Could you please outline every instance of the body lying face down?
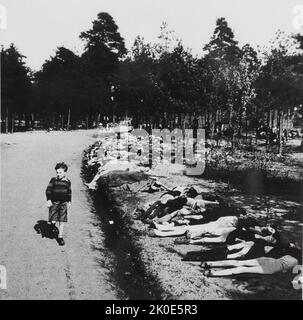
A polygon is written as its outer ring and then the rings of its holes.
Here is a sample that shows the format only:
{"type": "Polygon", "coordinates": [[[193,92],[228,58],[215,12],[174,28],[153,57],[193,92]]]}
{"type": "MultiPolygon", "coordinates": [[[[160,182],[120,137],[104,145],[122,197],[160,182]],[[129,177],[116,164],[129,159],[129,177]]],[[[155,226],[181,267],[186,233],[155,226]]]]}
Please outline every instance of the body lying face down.
{"type": "MultiPolygon", "coordinates": [[[[217,200],[213,201],[207,200],[202,199],[202,196],[198,196],[195,198],[191,198],[184,195],[178,196],[174,196],[165,192],[158,200],[151,204],[149,206],[146,210],[139,209],[140,214],[140,218],[144,221],[149,221],[154,219],[158,219],[166,217],[164,220],[164,222],[168,222],[181,212],[178,211],[182,209],[182,214],[187,211],[186,215],[192,214],[190,215],[200,216],[200,220],[204,222],[214,221],[218,217],[225,215],[229,215],[221,212],[218,214],[211,212],[207,212],[214,208],[219,208],[220,204],[217,200]],[[204,214],[209,213],[207,216],[204,214]]],[[[196,220],[199,218],[198,217],[192,218],[196,220]]],[[[163,222],[156,221],[156,222],[161,223],[163,222]]]]}
{"type": "Polygon", "coordinates": [[[201,266],[203,270],[203,274],[206,276],[220,277],[221,276],[230,276],[240,274],[252,273],[257,274],[266,274],[268,275],[283,272],[292,272],[293,268],[302,263],[302,248],[298,247],[290,246],[282,250],[275,250],[276,257],[271,257],[269,252],[268,256],[263,256],[252,259],[238,260],[233,260],[207,261],[202,263],[201,266]]]}
{"type": "Polygon", "coordinates": [[[201,265],[204,270],[204,275],[209,276],[227,276],[245,273],[268,274],[272,274],[282,272],[292,271],[295,266],[302,263],[302,248],[292,243],[272,226],[266,226],[264,227],[257,227],[255,231],[254,237],[247,241],[234,237],[230,238],[229,241],[237,241],[237,243],[228,245],[228,244],[208,250],[192,251],[187,253],[183,259],[185,261],[202,261],[201,265]]]}
{"type": "Polygon", "coordinates": [[[228,216],[222,217],[212,222],[194,225],[180,226],[176,226],[169,224],[162,225],[154,222],[153,224],[156,229],[154,231],[155,235],[162,237],[181,236],[185,234],[189,242],[193,244],[214,243],[225,243],[227,239],[241,236],[246,238],[257,233],[263,232],[260,228],[258,222],[252,218],[244,216],[236,217],[238,216],[228,216]]]}
{"type": "Polygon", "coordinates": [[[236,206],[230,204],[230,202],[219,196],[212,196],[199,194],[192,188],[187,189],[179,188],[188,192],[181,193],[180,191],[166,192],[159,197],[159,199],[145,208],[137,208],[137,216],[142,220],[148,223],[152,220],[158,223],[169,223],[174,222],[175,225],[186,224],[200,224],[214,221],[223,216],[238,216],[241,214],[245,215],[246,214],[245,210],[236,206]]]}

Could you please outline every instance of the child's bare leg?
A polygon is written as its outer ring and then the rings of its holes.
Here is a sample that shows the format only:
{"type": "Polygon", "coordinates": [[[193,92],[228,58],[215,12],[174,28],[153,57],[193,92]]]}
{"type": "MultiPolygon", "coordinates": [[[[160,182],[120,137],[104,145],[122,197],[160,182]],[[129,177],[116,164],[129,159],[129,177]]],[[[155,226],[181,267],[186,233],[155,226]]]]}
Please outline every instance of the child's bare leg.
{"type": "Polygon", "coordinates": [[[59,222],[59,233],[58,237],[61,238],[63,237],[64,226],[64,222],[59,222]]]}

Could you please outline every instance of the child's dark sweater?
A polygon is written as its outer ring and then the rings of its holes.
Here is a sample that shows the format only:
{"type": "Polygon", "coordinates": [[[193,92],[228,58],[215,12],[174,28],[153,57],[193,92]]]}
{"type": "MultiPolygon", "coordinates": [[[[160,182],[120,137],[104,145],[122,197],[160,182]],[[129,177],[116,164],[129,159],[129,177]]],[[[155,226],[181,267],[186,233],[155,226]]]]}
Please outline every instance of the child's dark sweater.
{"type": "Polygon", "coordinates": [[[61,179],[55,177],[50,180],[46,190],[46,194],[47,200],[64,202],[68,202],[71,201],[71,182],[67,178],[61,179]]]}

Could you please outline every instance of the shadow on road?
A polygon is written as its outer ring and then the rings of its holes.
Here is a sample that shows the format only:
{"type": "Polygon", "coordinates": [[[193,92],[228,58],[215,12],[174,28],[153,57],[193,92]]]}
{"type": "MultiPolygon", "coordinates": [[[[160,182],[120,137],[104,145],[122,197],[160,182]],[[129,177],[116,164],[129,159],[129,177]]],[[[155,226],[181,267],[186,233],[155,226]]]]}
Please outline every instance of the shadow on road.
{"type": "Polygon", "coordinates": [[[37,221],[33,228],[39,234],[41,234],[42,238],[56,239],[57,240],[59,229],[51,224],[44,220],[40,220],[38,221],[37,221]]]}

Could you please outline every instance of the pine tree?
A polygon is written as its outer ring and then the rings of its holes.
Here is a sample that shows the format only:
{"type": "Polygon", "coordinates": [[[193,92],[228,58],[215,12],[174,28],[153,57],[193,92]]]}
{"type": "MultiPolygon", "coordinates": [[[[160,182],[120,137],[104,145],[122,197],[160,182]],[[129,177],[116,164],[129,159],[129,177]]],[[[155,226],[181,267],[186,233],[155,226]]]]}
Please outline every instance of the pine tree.
{"type": "Polygon", "coordinates": [[[28,67],[25,66],[24,57],[12,43],[9,48],[5,50],[2,46],[1,53],[1,58],[2,70],[1,75],[2,99],[1,118],[6,120],[6,126],[5,130],[6,132],[14,130],[14,118],[27,112],[30,103],[31,83],[30,71],[28,67]]]}
{"type": "Polygon", "coordinates": [[[238,46],[238,42],[234,38],[234,34],[232,30],[228,25],[227,21],[223,17],[216,20],[216,27],[213,35],[209,43],[205,45],[204,49],[207,53],[208,57],[217,60],[223,59],[229,62],[233,63],[241,57],[241,51],[238,46]]]}
{"type": "Polygon", "coordinates": [[[119,62],[127,53],[125,46],[124,40],[118,31],[118,27],[110,14],[103,12],[98,14],[97,19],[93,21],[93,25],[91,29],[80,34],[81,39],[86,42],[85,46],[85,50],[81,57],[85,68],[85,73],[91,84],[90,89],[92,90],[93,104],[91,111],[91,113],[105,114],[110,113],[114,115],[115,111],[115,104],[114,95],[116,90],[115,79],[115,75],[117,71],[119,62]]]}

